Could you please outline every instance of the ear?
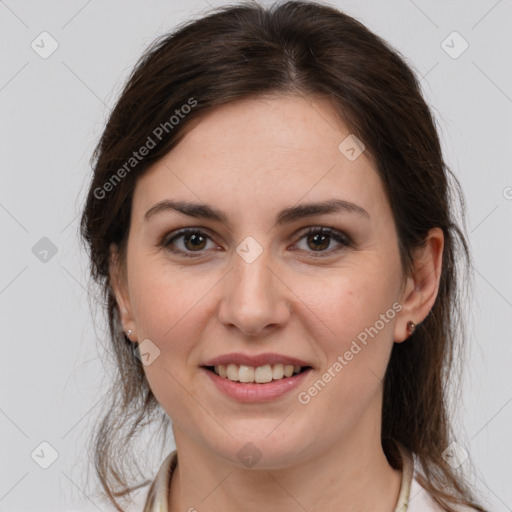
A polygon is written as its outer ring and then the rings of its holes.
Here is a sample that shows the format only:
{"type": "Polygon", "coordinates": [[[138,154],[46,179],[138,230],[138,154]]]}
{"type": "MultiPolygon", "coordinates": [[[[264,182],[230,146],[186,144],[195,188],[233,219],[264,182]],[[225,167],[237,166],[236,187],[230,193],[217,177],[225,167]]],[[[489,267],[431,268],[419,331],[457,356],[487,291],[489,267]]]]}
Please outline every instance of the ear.
{"type": "Polygon", "coordinates": [[[119,249],[116,244],[110,244],[109,271],[110,284],[115,296],[120,315],[122,325],[124,332],[131,330],[130,338],[133,342],[137,339],[136,328],[129,296],[125,269],[120,262],[119,249]]]}
{"type": "Polygon", "coordinates": [[[430,230],[424,246],[414,250],[414,266],[413,275],[407,277],[400,300],[402,309],[397,317],[397,321],[395,325],[394,340],[399,343],[405,341],[410,335],[407,326],[409,321],[419,324],[427,317],[434,304],[438,292],[442,266],[442,258],[444,243],[444,234],[441,228],[436,227],[430,230]]]}

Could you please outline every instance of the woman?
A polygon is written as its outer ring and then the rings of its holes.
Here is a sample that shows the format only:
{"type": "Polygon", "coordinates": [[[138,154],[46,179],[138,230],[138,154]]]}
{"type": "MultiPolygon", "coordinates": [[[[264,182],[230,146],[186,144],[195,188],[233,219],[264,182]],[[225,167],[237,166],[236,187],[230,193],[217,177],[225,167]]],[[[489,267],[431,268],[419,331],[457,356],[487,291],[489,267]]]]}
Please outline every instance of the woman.
{"type": "Polygon", "coordinates": [[[134,489],[125,476],[129,441],[149,422],[159,417],[165,433],[171,425],[177,450],[162,454],[162,464],[145,497],[144,511],[293,510],[366,510],[370,511],[482,510],[457,469],[465,463],[464,449],[452,435],[445,388],[459,347],[457,252],[470,259],[464,235],[454,221],[448,176],[434,122],[412,71],[392,48],[357,21],[331,7],[309,2],[288,2],[267,9],[255,3],[222,8],[157,40],[139,61],[113,111],[95,153],[94,173],[82,219],[82,233],[90,253],[92,274],[104,291],[118,374],[109,409],[94,438],[96,468],[107,496],[122,511],[115,499],[134,489]]]}

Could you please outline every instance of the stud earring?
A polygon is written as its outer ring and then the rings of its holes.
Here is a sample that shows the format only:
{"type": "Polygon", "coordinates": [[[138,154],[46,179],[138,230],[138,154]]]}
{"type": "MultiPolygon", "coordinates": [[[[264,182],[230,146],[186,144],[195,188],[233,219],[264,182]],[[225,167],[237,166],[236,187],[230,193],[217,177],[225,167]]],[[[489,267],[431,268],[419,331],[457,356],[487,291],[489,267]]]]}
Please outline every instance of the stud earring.
{"type": "Polygon", "coordinates": [[[412,335],[414,332],[416,328],[416,324],[414,322],[410,321],[407,324],[407,328],[410,334],[412,335]]]}
{"type": "Polygon", "coordinates": [[[129,328],[127,332],[126,330],[126,336],[129,338],[132,332],[131,328],[130,330],[129,328]]]}

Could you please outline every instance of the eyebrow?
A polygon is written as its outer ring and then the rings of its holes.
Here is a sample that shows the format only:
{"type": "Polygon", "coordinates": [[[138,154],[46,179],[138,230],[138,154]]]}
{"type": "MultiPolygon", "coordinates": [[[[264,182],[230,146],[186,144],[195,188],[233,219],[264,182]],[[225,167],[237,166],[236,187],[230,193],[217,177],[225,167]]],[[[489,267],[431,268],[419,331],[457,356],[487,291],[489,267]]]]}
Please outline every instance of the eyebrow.
{"type": "MultiPolygon", "coordinates": [[[[327,201],[302,204],[286,208],[280,211],[276,217],[276,225],[283,225],[311,216],[343,212],[350,213],[355,213],[370,220],[370,214],[362,207],[354,203],[340,199],[325,200],[327,201]]],[[[146,221],[157,214],[168,211],[175,211],[191,217],[197,218],[208,219],[224,223],[229,226],[230,224],[226,214],[222,211],[212,206],[201,203],[195,203],[183,201],[164,200],[159,202],[146,211],[144,218],[146,221]]]]}

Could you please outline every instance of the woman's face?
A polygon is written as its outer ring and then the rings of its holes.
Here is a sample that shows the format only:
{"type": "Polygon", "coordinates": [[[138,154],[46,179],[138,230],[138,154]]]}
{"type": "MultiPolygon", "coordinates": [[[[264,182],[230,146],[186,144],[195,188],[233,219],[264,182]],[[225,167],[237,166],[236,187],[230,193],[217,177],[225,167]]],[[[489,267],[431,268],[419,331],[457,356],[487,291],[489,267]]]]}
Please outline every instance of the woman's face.
{"type": "Polygon", "coordinates": [[[354,446],[379,437],[383,378],[394,341],[406,339],[405,323],[412,318],[401,305],[412,288],[403,280],[394,221],[380,179],[361,149],[326,101],[278,96],[234,102],[210,112],[171,152],[139,178],[134,191],[126,264],[126,288],[115,286],[125,328],[132,328],[132,338],[140,341],[145,373],[155,396],[172,420],[177,443],[185,441],[242,466],[251,455],[261,468],[279,468],[315,456],[349,439],[354,446]],[[310,368],[297,376],[267,383],[235,382],[214,374],[204,365],[223,355],[226,363],[255,363],[225,368],[232,378],[266,380],[281,373],[280,361],[310,368]],[[321,207],[307,209],[308,205],[340,201],[330,213],[321,207]],[[177,212],[169,202],[196,205],[177,212]],[[236,359],[234,355],[263,356],[257,360],[236,359]],[[332,233],[306,234],[316,226],[332,233]],[[192,235],[176,235],[182,228],[192,229],[192,235]]]}

